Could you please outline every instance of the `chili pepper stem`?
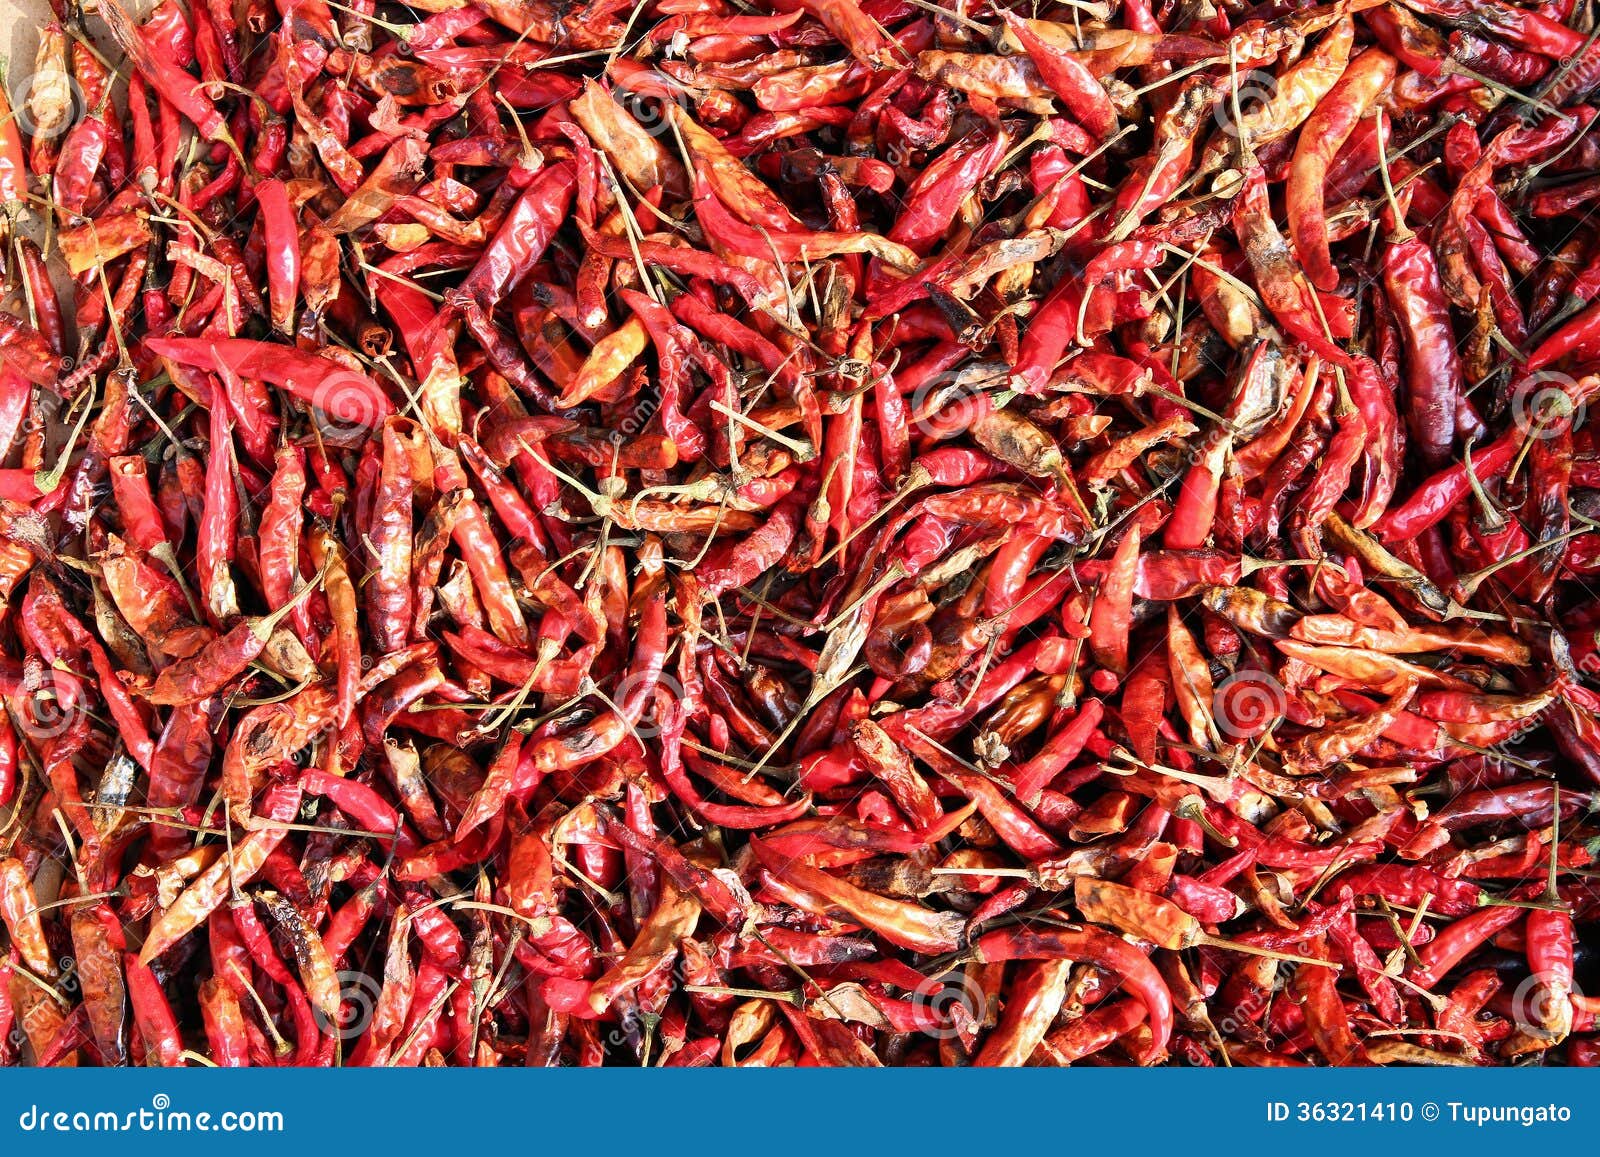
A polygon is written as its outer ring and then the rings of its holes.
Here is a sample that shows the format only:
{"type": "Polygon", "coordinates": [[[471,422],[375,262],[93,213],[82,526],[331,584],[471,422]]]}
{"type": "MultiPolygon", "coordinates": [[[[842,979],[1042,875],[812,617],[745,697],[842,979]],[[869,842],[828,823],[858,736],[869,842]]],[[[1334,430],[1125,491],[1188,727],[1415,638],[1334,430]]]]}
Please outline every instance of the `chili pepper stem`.
{"type": "Polygon", "coordinates": [[[1189,251],[1162,241],[1161,246],[1164,250],[1185,258],[1193,257],[1194,265],[1214,275],[1248,298],[1257,306],[1264,309],[1265,305],[1256,290],[1227,271],[1204,258],[1193,255],[1189,251]]]}
{"type": "Polygon", "coordinates": [[[282,1036],[277,1029],[264,1001],[247,976],[237,969],[234,974],[234,980],[241,985],[255,1004],[263,1029],[271,1040],[275,1055],[281,1058],[290,1055],[294,1049],[282,1036]]]}
{"type": "Polygon", "coordinates": [[[1306,558],[1278,559],[1258,558],[1246,555],[1241,557],[1240,567],[1241,577],[1246,577],[1261,570],[1300,566],[1325,567],[1343,575],[1348,574],[1343,567],[1327,558],[1306,558]]]}
{"type": "Polygon", "coordinates": [[[772,1000],[790,1004],[798,1008],[803,1007],[805,1002],[803,992],[799,990],[777,991],[747,988],[692,984],[686,984],[681,987],[684,992],[720,996],[730,996],[761,1000],[772,1000]]]}
{"type": "Polygon", "coordinates": [[[1393,982],[1407,988],[1428,1004],[1433,1011],[1437,1013],[1443,1011],[1449,1007],[1449,1000],[1429,991],[1411,979],[1397,973],[1390,973],[1386,971],[1385,975],[1393,982]]]}
{"type": "Polygon", "coordinates": [[[125,895],[124,891],[119,889],[88,893],[27,908],[27,912],[36,914],[64,907],[69,907],[96,902],[125,895]]]}
{"type": "Polygon", "coordinates": [[[1198,796],[1189,796],[1179,802],[1172,814],[1196,822],[1208,835],[1224,847],[1231,848],[1238,846],[1237,838],[1223,832],[1214,825],[1206,814],[1205,802],[1198,796]]]}
{"type": "MultiPolygon", "coordinates": [[[[1592,117],[1568,143],[1552,156],[1530,166],[1514,180],[1514,187],[1519,194],[1524,194],[1531,183],[1538,178],[1545,168],[1565,157],[1595,125],[1592,117]]],[[[1552,71],[1550,80],[1543,88],[1547,90],[1549,85],[1568,73],[1593,46],[1600,33],[1600,26],[1589,33],[1584,47],[1580,52],[1561,62],[1559,67],[1552,71]]]]}
{"type": "Polygon", "coordinates": [[[1343,969],[1336,963],[1322,958],[1302,956],[1240,943],[1223,938],[1203,934],[1197,939],[1196,944],[1232,952],[1236,952],[1284,962],[1318,966],[1331,969],[1337,972],[1343,969]]]}
{"type": "MultiPolygon", "coordinates": [[[[1143,770],[1198,787],[1218,802],[1225,802],[1231,795],[1232,790],[1228,777],[1210,777],[1141,760],[1131,752],[1119,747],[1112,752],[1113,758],[1120,759],[1132,765],[1133,769],[1143,770]]],[[[1102,763],[1100,767],[1105,772],[1115,775],[1129,775],[1133,772],[1126,768],[1119,768],[1111,764],[1102,763]]]]}
{"type": "Polygon", "coordinates": [[[198,601],[192,589],[184,578],[182,567],[170,542],[157,543],[149,554],[162,563],[178,586],[186,601],[192,616],[199,622],[203,617],[198,601]]]}
{"type": "Polygon", "coordinates": [[[565,871],[570,873],[603,900],[609,906],[616,906],[620,901],[620,897],[603,887],[568,861],[564,856],[554,855],[552,860],[565,871]]]}
{"type": "Polygon", "coordinates": [[[1553,901],[1545,900],[1517,900],[1492,897],[1485,894],[1480,900],[1480,906],[1485,907],[1519,908],[1519,909],[1564,912],[1570,910],[1566,904],[1558,900],[1553,901]]]}
{"type": "Polygon", "coordinates": [[[1474,470],[1471,458],[1472,444],[1468,441],[1463,448],[1463,461],[1469,486],[1479,507],[1480,521],[1487,533],[1496,534],[1504,529],[1507,521],[1506,516],[1495,507],[1474,470]]]}
{"type": "Polygon", "coordinates": [[[493,913],[522,922],[536,935],[542,935],[548,932],[554,924],[547,918],[528,917],[507,906],[490,903],[485,901],[467,900],[457,900],[452,906],[457,909],[484,911],[493,913]]]}
{"type": "Polygon", "coordinates": [[[311,594],[320,589],[331,564],[331,560],[325,562],[318,574],[311,582],[302,584],[300,590],[294,594],[290,600],[281,607],[255,620],[250,627],[251,631],[258,639],[265,640],[269,638],[280,622],[311,594]]]}
{"type": "Polygon", "coordinates": [[[412,27],[397,24],[378,18],[374,15],[362,12],[337,2],[337,0],[324,0],[328,7],[358,18],[384,30],[402,42],[408,42],[412,34],[412,27]]]}
{"type": "Polygon", "coordinates": [[[800,462],[810,461],[816,454],[816,450],[807,443],[781,434],[745,415],[733,410],[719,400],[713,400],[709,403],[711,409],[748,428],[758,431],[770,439],[791,450],[800,462]]]}
{"type": "MultiPolygon", "coordinates": [[[[158,190],[150,194],[153,198],[165,204],[181,217],[209,244],[215,243],[216,233],[185,205],[158,190]]],[[[103,266],[100,272],[103,277],[103,266]]]]}
{"type": "MultiPolygon", "coordinates": [[[[540,674],[543,663],[538,663],[508,702],[497,709],[491,709],[481,718],[478,728],[485,735],[493,734],[507,721],[524,707],[540,674]]],[[[586,689],[580,686],[580,693],[586,689]]],[[[588,689],[593,690],[591,684],[588,689]]]]}
{"type": "Polygon", "coordinates": [[[386,1062],[387,1067],[394,1067],[396,1057],[402,1056],[408,1051],[417,1038],[460,986],[460,981],[452,979],[430,1006],[426,1014],[416,1025],[386,1062]]]}
{"type": "Polygon", "coordinates": [[[1592,522],[1573,512],[1571,516],[1586,524],[1577,528],[1499,559],[1488,566],[1459,578],[1455,584],[1461,598],[1470,599],[1482,582],[1506,567],[1538,554],[1556,545],[1593,532],[1599,524],[1592,522]]]}
{"type": "MultiPolygon", "coordinates": [[[[1388,239],[1391,244],[1399,244],[1412,239],[1415,235],[1406,225],[1404,211],[1399,204],[1391,177],[1385,145],[1385,133],[1380,122],[1374,132],[1374,139],[1377,147],[1379,162],[1379,170],[1384,191],[1393,219],[1393,228],[1388,239]]],[[[1383,115],[1380,109],[1375,115],[1375,120],[1383,115]]]]}
{"type": "Polygon", "coordinates": [[[1559,861],[1561,807],[1561,790],[1559,782],[1552,784],[1552,818],[1550,834],[1550,853],[1545,892],[1543,898],[1546,902],[1561,903],[1557,888],[1557,881],[1559,861]]]}
{"type": "Polygon", "coordinates": [[[1227,61],[1227,57],[1218,56],[1201,60],[1166,74],[1161,79],[1132,90],[1128,94],[1130,98],[1139,97],[1175,81],[1227,61]]]}
{"type": "Polygon", "coordinates": [[[261,94],[242,85],[219,79],[206,82],[206,87],[233,91],[251,101],[261,113],[264,120],[269,119],[275,114],[270,105],[261,94]]]}
{"type": "Polygon", "coordinates": [[[1444,62],[1445,70],[1465,77],[1506,98],[1525,105],[1548,116],[1565,121],[1570,119],[1564,112],[1538,98],[1530,96],[1461,64],[1457,61],[1451,59],[1444,62]]]}
{"type": "Polygon", "coordinates": [[[47,471],[35,471],[34,484],[41,493],[50,495],[59,485],[70,463],[72,453],[93,409],[96,388],[92,380],[72,406],[80,410],[54,465],[47,471]],[[84,401],[80,408],[77,404],[79,399],[84,401]]]}
{"type": "Polygon", "coordinates": [[[963,710],[970,704],[989,668],[998,645],[1000,635],[998,631],[992,631],[986,644],[984,652],[977,671],[970,681],[966,694],[961,701],[960,705],[963,710]]]}
{"type": "Polygon", "coordinates": [[[427,288],[415,280],[365,262],[357,261],[356,266],[364,271],[406,286],[420,293],[432,301],[442,304],[445,300],[444,296],[427,288]]]}
{"type": "Polygon", "coordinates": [[[914,7],[938,14],[985,37],[993,37],[997,32],[998,28],[981,24],[956,11],[936,5],[928,0],[907,0],[914,7]]]}
{"type": "Polygon", "coordinates": [[[898,562],[893,562],[883,575],[845,607],[839,611],[820,629],[824,632],[834,632],[848,619],[857,613],[861,607],[894,585],[906,576],[903,566],[898,562]]]}
{"type": "Polygon", "coordinates": [[[821,558],[820,563],[825,564],[842,552],[863,533],[886,517],[915,490],[930,484],[932,479],[925,468],[913,463],[896,492],[887,499],[871,517],[855,528],[821,558]]]}

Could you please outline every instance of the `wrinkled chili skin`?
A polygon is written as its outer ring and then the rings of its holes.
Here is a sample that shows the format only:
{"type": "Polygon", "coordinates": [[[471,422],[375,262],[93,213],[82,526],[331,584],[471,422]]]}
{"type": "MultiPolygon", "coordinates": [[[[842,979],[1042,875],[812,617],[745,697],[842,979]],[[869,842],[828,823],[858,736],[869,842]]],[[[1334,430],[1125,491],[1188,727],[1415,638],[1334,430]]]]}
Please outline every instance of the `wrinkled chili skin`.
{"type": "Polygon", "coordinates": [[[104,0],[44,25],[28,84],[0,95],[0,537],[0,965],[0,1065],[433,1066],[1593,1065],[1600,1054],[1587,976],[1600,767],[1599,614],[1585,583],[1600,570],[1600,450],[1586,413],[1600,394],[1596,48],[1577,4],[991,5],[960,12],[877,0],[556,5],[158,4],[143,21],[104,0]]]}
{"type": "Polygon", "coordinates": [[[1462,399],[1463,373],[1450,323],[1449,312],[1432,249],[1417,236],[1409,240],[1390,243],[1383,257],[1383,276],[1387,294],[1405,340],[1407,384],[1405,412],[1410,445],[1415,447],[1425,465],[1436,467],[1449,460],[1462,399]]]}

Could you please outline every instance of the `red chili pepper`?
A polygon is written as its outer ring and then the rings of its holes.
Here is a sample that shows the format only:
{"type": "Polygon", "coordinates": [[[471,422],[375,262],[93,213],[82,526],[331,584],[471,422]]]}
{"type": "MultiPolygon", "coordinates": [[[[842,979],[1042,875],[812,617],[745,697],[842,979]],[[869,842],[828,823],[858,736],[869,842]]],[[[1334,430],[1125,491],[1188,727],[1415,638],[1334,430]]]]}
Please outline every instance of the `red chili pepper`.
{"type": "Polygon", "coordinates": [[[1029,930],[1020,928],[1010,928],[988,933],[974,947],[981,960],[992,962],[1022,959],[1070,959],[1094,964],[1117,974],[1144,1006],[1152,1037],[1141,1058],[1147,1064],[1164,1055],[1173,1029],[1173,1011],[1170,991],[1148,959],[1125,941],[1094,929],[1075,932],[1056,929],[1029,930]]]}
{"type": "Polygon", "coordinates": [[[178,1067],[181,1062],[182,1042],[177,1021],[160,981],[147,965],[132,953],[127,953],[123,960],[134,1023],[143,1041],[146,1054],[150,1061],[164,1067],[178,1067]]]}
{"type": "Polygon", "coordinates": [[[201,84],[183,70],[185,64],[169,55],[162,55],[156,38],[147,36],[148,29],[136,28],[127,12],[114,0],[108,0],[101,13],[118,44],[128,55],[146,81],[171,105],[193,124],[204,138],[233,145],[226,122],[215,106],[203,93],[201,84]]]}
{"type": "Polygon", "coordinates": [[[1470,478],[1474,476],[1480,481],[1495,477],[1508,469],[1522,444],[1513,429],[1473,456],[1471,474],[1464,463],[1449,467],[1435,474],[1401,505],[1390,510],[1373,528],[1385,542],[1394,543],[1409,540],[1440,521],[1470,492],[1470,478]]]}
{"type": "Polygon", "coordinates": [[[1009,12],[1002,12],[1008,28],[1021,44],[1047,84],[1065,103],[1070,113],[1096,137],[1102,139],[1110,135],[1116,124],[1116,112],[1104,90],[1085,66],[1069,53],[1065,53],[1048,44],[1030,27],[1029,22],[1009,12]]]}
{"type": "Polygon", "coordinates": [[[393,412],[393,407],[377,383],[368,375],[326,358],[263,342],[244,339],[151,338],[146,343],[151,352],[185,365],[267,381],[285,388],[339,422],[368,429],[375,428],[384,417],[393,412]]]}
{"type": "Polygon", "coordinates": [[[0,362],[35,385],[56,388],[62,360],[52,349],[44,335],[12,314],[0,312],[0,362]]]}
{"type": "Polygon", "coordinates": [[[1595,1009],[1577,988],[1594,918],[1582,821],[1600,778],[1600,695],[1588,689],[1600,621],[1581,585],[1600,551],[1584,523],[1600,473],[1584,411],[1600,388],[1591,106],[1600,57],[1566,0],[1191,12],[1134,2],[1079,20],[993,8],[991,47],[898,0],[785,0],[779,12],[661,11],[633,44],[615,10],[484,4],[415,15],[208,1],[100,14],[129,64],[126,86],[58,22],[44,24],[30,91],[0,117],[0,199],[48,213],[71,283],[15,238],[0,325],[0,600],[19,609],[0,641],[0,809],[47,800],[72,838],[20,839],[0,865],[0,1029],[3,1062],[287,1064],[617,1064],[1526,1063],[1540,1054],[1583,1064],[1595,1009]],[[931,995],[950,960],[993,1015],[931,995]],[[339,1048],[355,987],[373,996],[371,1023],[339,1048]],[[1503,957],[1522,952],[1533,979],[1508,992],[1503,957]],[[50,972],[63,944],[74,950],[76,988],[50,972]],[[1519,121],[1496,85],[1538,97],[1519,121]]]}
{"type": "Polygon", "coordinates": [[[1449,458],[1462,403],[1463,375],[1449,318],[1448,309],[1432,249],[1417,236],[1407,234],[1390,241],[1383,256],[1384,286],[1405,342],[1407,377],[1407,424],[1412,444],[1418,448],[1425,464],[1436,468],[1449,458]]]}
{"type": "Polygon", "coordinates": [[[9,93],[0,95],[0,115],[4,120],[4,125],[0,129],[0,200],[8,207],[22,202],[25,196],[29,170],[15,111],[12,107],[9,93]]]}
{"type": "Polygon", "coordinates": [[[300,244],[295,212],[285,184],[275,178],[255,183],[254,196],[260,209],[265,248],[268,285],[274,327],[285,334],[293,333],[295,308],[299,288],[301,261],[300,244]]]}

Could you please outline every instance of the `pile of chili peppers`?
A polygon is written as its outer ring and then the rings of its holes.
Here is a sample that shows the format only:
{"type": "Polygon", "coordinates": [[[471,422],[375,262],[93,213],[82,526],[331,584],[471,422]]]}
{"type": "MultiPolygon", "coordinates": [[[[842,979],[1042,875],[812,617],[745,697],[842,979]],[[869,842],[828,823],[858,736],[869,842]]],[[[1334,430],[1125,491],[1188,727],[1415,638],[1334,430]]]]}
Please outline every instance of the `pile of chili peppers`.
{"type": "Polygon", "coordinates": [[[1584,412],[1600,385],[1600,43],[1590,0],[1333,0],[1332,4],[1073,0],[1015,13],[986,0],[684,0],[168,1],[144,14],[59,0],[32,62],[11,61],[0,125],[5,294],[0,316],[0,918],[0,1062],[36,1065],[1046,1065],[1593,1064],[1600,1060],[1596,793],[1600,788],[1600,443],[1584,412]]]}

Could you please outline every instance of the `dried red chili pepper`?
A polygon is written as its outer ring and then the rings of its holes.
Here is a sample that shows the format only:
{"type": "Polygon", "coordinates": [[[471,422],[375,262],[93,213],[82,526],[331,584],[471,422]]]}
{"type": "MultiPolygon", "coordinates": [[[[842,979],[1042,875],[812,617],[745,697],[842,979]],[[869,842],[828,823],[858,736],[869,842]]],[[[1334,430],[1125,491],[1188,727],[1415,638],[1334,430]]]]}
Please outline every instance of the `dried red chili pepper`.
{"type": "Polygon", "coordinates": [[[414,17],[207,3],[136,24],[114,3],[98,12],[130,64],[127,90],[58,24],[44,28],[40,60],[83,90],[36,83],[19,115],[0,115],[0,201],[57,235],[72,289],[20,238],[0,319],[0,588],[21,610],[0,642],[0,681],[13,708],[0,735],[0,908],[15,969],[45,977],[69,941],[84,983],[59,1004],[32,986],[0,985],[0,1028],[20,1016],[35,1060],[332,1064],[345,968],[375,985],[375,1016],[343,1058],[359,1064],[831,1063],[1505,1063],[1561,1047],[1583,1061],[1593,1013],[1578,991],[1588,850],[1577,832],[1600,774],[1600,694],[1592,692],[1595,446],[1581,414],[1600,388],[1589,98],[1600,60],[1567,6],[1329,4],[1292,11],[989,9],[995,49],[906,4],[807,3],[741,13],[477,6],[414,17]],[[926,977],[955,959],[997,1017],[926,1002],[926,977]],[[1512,1026],[1496,971],[1524,952],[1538,1008],[1512,1026]],[[90,899],[40,907],[32,889],[61,878],[90,899]],[[1498,107],[1504,88],[1540,84],[1521,122],[1498,107]]]}

